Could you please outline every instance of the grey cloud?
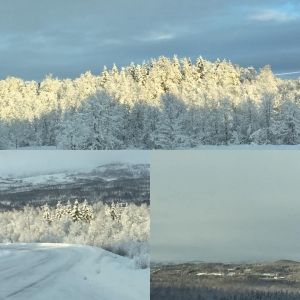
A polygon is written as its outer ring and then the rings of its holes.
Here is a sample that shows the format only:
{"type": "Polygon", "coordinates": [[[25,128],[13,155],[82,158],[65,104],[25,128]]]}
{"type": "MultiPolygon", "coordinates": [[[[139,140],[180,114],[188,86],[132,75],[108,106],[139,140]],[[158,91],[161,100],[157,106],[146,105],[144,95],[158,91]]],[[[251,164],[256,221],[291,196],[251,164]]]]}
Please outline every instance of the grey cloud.
{"type": "Polygon", "coordinates": [[[225,58],[244,66],[252,65],[257,68],[270,63],[275,72],[293,72],[298,66],[300,45],[298,40],[300,24],[299,19],[289,20],[289,16],[293,16],[292,7],[295,11],[300,7],[296,0],[289,2],[291,8],[286,9],[286,1],[248,1],[247,6],[237,0],[189,1],[160,0],[148,1],[129,0],[125,1],[119,0],[106,1],[87,0],[44,1],[32,0],[25,1],[11,0],[2,4],[0,13],[1,53],[1,63],[0,78],[4,79],[9,75],[23,78],[27,80],[34,79],[39,80],[50,73],[61,78],[68,77],[74,78],[89,70],[96,74],[100,74],[104,65],[111,67],[114,62],[120,67],[133,61],[137,63],[163,55],[171,57],[176,54],[180,57],[190,57],[194,60],[200,55],[208,59],[225,58]],[[290,22],[273,22],[276,14],[263,17],[268,21],[249,20],[249,16],[260,16],[267,11],[276,12],[278,17],[290,22]]]}

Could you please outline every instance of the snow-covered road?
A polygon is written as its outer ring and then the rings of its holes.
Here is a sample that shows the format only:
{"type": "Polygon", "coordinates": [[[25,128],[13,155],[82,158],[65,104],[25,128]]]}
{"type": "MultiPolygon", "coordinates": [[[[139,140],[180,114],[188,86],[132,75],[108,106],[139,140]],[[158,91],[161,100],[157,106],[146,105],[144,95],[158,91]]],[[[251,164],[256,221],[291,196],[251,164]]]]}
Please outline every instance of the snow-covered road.
{"type": "Polygon", "coordinates": [[[127,258],[119,256],[99,248],[87,246],[59,244],[19,244],[0,244],[0,300],[26,299],[35,300],[60,300],[64,299],[81,300],[120,300],[142,300],[150,299],[150,269],[140,270],[133,269],[133,261],[127,258]]]}

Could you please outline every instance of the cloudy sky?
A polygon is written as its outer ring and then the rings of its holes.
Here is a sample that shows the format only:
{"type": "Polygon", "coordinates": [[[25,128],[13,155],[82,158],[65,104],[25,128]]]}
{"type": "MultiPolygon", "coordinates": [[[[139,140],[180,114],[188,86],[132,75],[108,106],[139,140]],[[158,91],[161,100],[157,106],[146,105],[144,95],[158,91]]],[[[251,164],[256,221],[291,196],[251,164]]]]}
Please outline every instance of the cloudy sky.
{"type": "Polygon", "coordinates": [[[21,176],[39,173],[42,174],[53,172],[58,172],[68,170],[72,171],[75,170],[80,170],[89,169],[111,163],[150,163],[150,158],[149,151],[128,151],[124,150],[116,151],[67,151],[69,150],[55,151],[44,150],[42,151],[37,150],[31,151],[19,151],[10,150],[6,151],[0,151],[0,176],[21,176]]]}
{"type": "MultiPolygon", "coordinates": [[[[199,55],[208,60],[226,59],[245,67],[252,65],[257,69],[269,63],[275,73],[295,72],[300,71],[300,4],[298,0],[287,1],[277,0],[257,1],[225,0],[108,0],[54,0],[50,1],[30,0],[10,0],[1,2],[0,19],[0,80],[10,76],[20,77],[26,80],[41,80],[50,73],[59,78],[75,78],[89,70],[94,74],[100,74],[105,64],[110,70],[114,62],[119,68],[132,62],[141,63],[162,55],[171,57],[175,54],[179,57],[190,57],[194,63],[199,55]]],[[[284,76],[297,78],[300,74],[284,76]]]]}
{"type": "Polygon", "coordinates": [[[300,260],[300,241],[299,237],[300,219],[300,203],[299,199],[300,191],[299,181],[300,167],[300,153],[295,151],[259,151],[151,151],[151,259],[155,261],[183,261],[198,260],[208,262],[269,261],[284,259],[300,260]]]}

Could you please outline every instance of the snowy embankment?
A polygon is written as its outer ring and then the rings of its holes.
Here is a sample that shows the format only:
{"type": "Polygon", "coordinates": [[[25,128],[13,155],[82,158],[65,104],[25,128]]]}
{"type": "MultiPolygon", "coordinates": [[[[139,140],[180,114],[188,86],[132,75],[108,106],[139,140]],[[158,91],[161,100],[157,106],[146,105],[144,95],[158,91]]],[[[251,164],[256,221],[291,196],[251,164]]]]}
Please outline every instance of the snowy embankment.
{"type": "Polygon", "coordinates": [[[24,299],[39,300],[61,300],[66,299],[79,300],[83,299],[96,300],[117,300],[121,299],[128,300],[137,300],[150,299],[150,269],[136,270],[133,265],[133,261],[125,257],[122,257],[97,247],[63,244],[25,244],[18,243],[14,244],[1,244],[2,253],[0,249],[0,300],[24,299]]]}
{"type": "MultiPolygon", "coordinates": [[[[193,148],[181,147],[180,147],[175,150],[300,150],[300,144],[296,145],[273,145],[267,144],[269,145],[247,144],[242,144],[238,145],[227,145],[229,146],[223,145],[199,145],[193,148]]],[[[8,150],[59,150],[61,149],[54,147],[56,146],[44,146],[40,147],[22,147],[15,149],[16,148],[11,148],[8,150]]],[[[140,150],[142,149],[134,148],[128,148],[124,150],[140,150]]]]}
{"type": "Polygon", "coordinates": [[[218,146],[216,145],[200,145],[194,148],[180,148],[177,150],[300,150],[300,144],[296,145],[263,145],[251,144],[253,145],[246,144],[242,144],[240,145],[227,145],[229,146],[223,145],[218,146]]]}

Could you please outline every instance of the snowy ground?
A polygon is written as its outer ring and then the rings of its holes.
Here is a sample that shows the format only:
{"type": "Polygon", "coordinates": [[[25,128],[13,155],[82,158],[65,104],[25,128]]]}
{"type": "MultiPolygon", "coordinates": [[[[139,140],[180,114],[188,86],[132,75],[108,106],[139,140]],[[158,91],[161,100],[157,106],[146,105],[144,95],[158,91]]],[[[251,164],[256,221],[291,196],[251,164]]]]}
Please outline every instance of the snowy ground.
{"type": "Polygon", "coordinates": [[[80,300],[85,299],[94,300],[136,300],[150,299],[150,269],[136,270],[133,267],[133,261],[96,247],[76,245],[58,244],[0,244],[0,300],[28,299],[33,300],[61,300],[65,299],[80,300]]]}
{"type": "Polygon", "coordinates": [[[59,150],[55,147],[57,146],[39,146],[41,147],[33,146],[29,146],[27,147],[20,147],[16,149],[17,148],[12,147],[7,150],[59,150]]]}
{"type": "MultiPolygon", "coordinates": [[[[179,148],[176,150],[300,150],[300,144],[296,145],[253,145],[246,144],[242,145],[231,145],[227,146],[223,145],[222,146],[210,145],[200,145],[194,148],[179,148]]],[[[44,146],[40,147],[22,147],[17,149],[13,148],[9,149],[10,150],[61,150],[59,149],[58,149],[54,146],[44,146]]],[[[129,148],[125,150],[139,150],[141,149],[133,148],[129,148]]]]}
{"type": "Polygon", "coordinates": [[[181,150],[300,150],[300,144],[296,145],[250,145],[246,144],[244,145],[231,145],[227,146],[223,145],[222,146],[204,145],[200,145],[194,148],[186,148],[181,150]]]}

